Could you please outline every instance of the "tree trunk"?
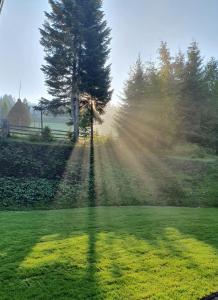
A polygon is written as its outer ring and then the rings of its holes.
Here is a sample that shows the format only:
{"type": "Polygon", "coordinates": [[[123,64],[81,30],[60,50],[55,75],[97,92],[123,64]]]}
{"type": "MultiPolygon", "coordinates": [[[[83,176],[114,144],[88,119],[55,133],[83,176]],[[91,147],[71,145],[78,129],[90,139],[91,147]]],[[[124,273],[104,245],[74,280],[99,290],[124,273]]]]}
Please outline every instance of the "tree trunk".
{"type": "Polygon", "coordinates": [[[94,147],[94,127],[93,112],[94,114],[93,109],[93,103],[91,103],[90,118],[90,125],[91,129],[90,136],[90,143],[91,147],[94,147]]]}
{"type": "Polygon", "coordinates": [[[74,106],[74,95],[72,95],[71,98],[71,115],[72,125],[73,139],[74,137],[74,124],[75,123],[74,116],[74,109],[75,111],[74,106]]]}
{"type": "Polygon", "coordinates": [[[90,140],[90,159],[89,178],[89,207],[95,207],[96,205],[96,200],[95,181],[95,169],[94,144],[94,131],[93,112],[93,105],[91,102],[90,115],[90,123],[91,127],[90,140]]]}
{"type": "Polygon", "coordinates": [[[79,116],[80,118],[79,113],[80,113],[79,110],[79,96],[80,95],[76,94],[75,99],[75,121],[74,128],[75,136],[75,140],[77,141],[79,137],[79,116]]]}
{"type": "Polygon", "coordinates": [[[41,133],[43,130],[43,112],[42,108],[40,112],[41,114],[40,113],[41,118],[41,133]]]}
{"type": "Polygon", "coordinates": [[[71,115],[73,127],[73,139],[75,143],[78,140],[79,136],[79,98],[77,94],[73,94],[71,100],[71,115]]]}

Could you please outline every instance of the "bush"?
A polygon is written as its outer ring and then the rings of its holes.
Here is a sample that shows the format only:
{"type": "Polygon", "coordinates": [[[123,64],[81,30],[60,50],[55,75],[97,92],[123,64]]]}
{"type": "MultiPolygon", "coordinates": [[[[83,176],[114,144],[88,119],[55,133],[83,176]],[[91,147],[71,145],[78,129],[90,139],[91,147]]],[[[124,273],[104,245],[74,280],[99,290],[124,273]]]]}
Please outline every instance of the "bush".
{"type": "Polygon", "coordinates": [[[73,132],[72,131],[68,131],[67,134],[67,138],[71,143],[73,140],[73,132]]]}
{"type": "Polygon", "coordinates": [[[45,126],[42,131],[41,135],[42,141],[49,142],[51,142],[53,139],[52,133],[50,128],[47,126],[45,126]]]}
{"type": "Polygon", "coordinates": [[[0,178],[0,209],[11,209],[46,208],[50,207],[54,198],[57,188],[57,181],[53,181],[45,179],[18,179],[13,177],[9,178],[0,178]]]}
{"type": "Polygon", "coordinates": [[[72,151],[72,147],[68,146],[49,145],[37,144],[32,144],[25,142],[7,142],[3,143],[0,143],[0,177],[9,177],[26,178],[24,177],[36,178],[57,179],[61,178],[65,169],[67,162],[72,151]]]}
{"type": "Polygon", "coordinates": [[[40,142],[41,141],[41,137],[40,134],[37,133],[29,135],[28,140],[31,142],[40,142]]]}

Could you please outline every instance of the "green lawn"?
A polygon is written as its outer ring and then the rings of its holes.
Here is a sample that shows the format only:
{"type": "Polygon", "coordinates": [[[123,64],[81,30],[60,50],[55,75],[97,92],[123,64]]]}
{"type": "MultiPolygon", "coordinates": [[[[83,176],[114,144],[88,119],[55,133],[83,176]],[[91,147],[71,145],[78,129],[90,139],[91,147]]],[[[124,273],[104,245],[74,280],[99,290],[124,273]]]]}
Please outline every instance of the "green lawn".
{"type": "MultiPolygon", "coordinates": [[[[46,122],[46,121],[42,124],[45,126],[47,126],[54,130],[58,130],[69,131],[70,128],[71,130],[70,125],[69,127],[66,123],[62,122],[46,122]]],[[[38,122],[33,123],[35,122],[33,122],[31,126],[35,127],[39,127],[40,129],[41,125],[40,121],[38,122]]]]}
{"type": "Polygon", "coordinates": [[[164,208],[150,208],[140,207],[112,208],[100,208],[53,211],[18,212],[0,212],[0,300],[50,299],[54,300],[105,299],[118,300],[122,299],[189,300],[195,300],[218,290],[218,209],[164,208]]]}

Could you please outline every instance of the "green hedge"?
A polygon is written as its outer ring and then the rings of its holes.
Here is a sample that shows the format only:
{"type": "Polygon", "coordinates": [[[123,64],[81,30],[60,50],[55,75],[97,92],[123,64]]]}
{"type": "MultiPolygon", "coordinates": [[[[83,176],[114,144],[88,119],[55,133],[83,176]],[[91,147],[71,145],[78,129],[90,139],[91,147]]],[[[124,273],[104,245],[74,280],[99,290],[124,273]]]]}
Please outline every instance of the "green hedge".
{"type": "Polygon", "coordinates": [[[9,178],[0,178],[0,209],[8,209],[41,208],[49,208],[53,201],[56,193],[57,187],[57,181],[44,179],[25,179],[9,178]]]}
{"type": "Polygon", "coordinates": [[[72,146],[60,145],[53,145],[35,144],[20,142],[8,142],[6,143],[0,143],[0,177],[14,177],[18,178],[31,177],[51,179],[57,179],[61,177],[65,169],[67,162],[72,151],[72,146]]]}

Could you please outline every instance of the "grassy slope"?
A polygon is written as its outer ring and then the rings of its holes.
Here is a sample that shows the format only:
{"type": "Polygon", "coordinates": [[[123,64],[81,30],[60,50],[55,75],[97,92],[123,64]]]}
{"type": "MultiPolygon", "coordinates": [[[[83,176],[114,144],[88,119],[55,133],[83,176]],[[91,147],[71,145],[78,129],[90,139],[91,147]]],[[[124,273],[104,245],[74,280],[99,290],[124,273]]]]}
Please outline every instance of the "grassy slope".
{"type": "Polygon", "coordinates": [[[183,152],[160,153],[144,148],[137,149],[135,145],[131,146],[120,144],[119,140],[115,141],[109,139],[97,138],[95,142],[95,168],[90,172],[90,151],[88,141],[81,140],[74,148],[63,145],[47,145],[13,142],[0,146],[0,182],[0,208],[5,209],[17,209],[70,208],[87,206],[90,186],[94,182],[96,197],[95,202],[97,206],[157,205],[162,206],[211,207],[218,207],[218,191],[217,187],[218,177],[218,157],[199,152],[197,147],[194,153],[192,147],[187,154],[183,152]]]}
{"type": "Polygon", "coordinates": [[[0,212],[0,277],[0,300],[59,299],[63,300],[82,299],[105,299],[118,300],[122,299],[191,300],[198,299],[217,290],[218,268],[218,228],[217,209],[153,208],[141,208],[131,207],[127,208],[108,208],[82,209],[55,211],[17,212],[0,212]]]}
{"type": "Polygon", "coordinates": [[[217,187],[218,177],[218,160],[216,156],[206,155],[202,159],[197,155],[179,156],[156,153],[145,148],[137,149],[134,144],[133,148],[113,143],[109,141],[105,143],[96,143],[95,152],[95,177],[97,196],[97,203],[101,205],[156,205],[204,207],[218,207],[218,191],[217,187]]]}

